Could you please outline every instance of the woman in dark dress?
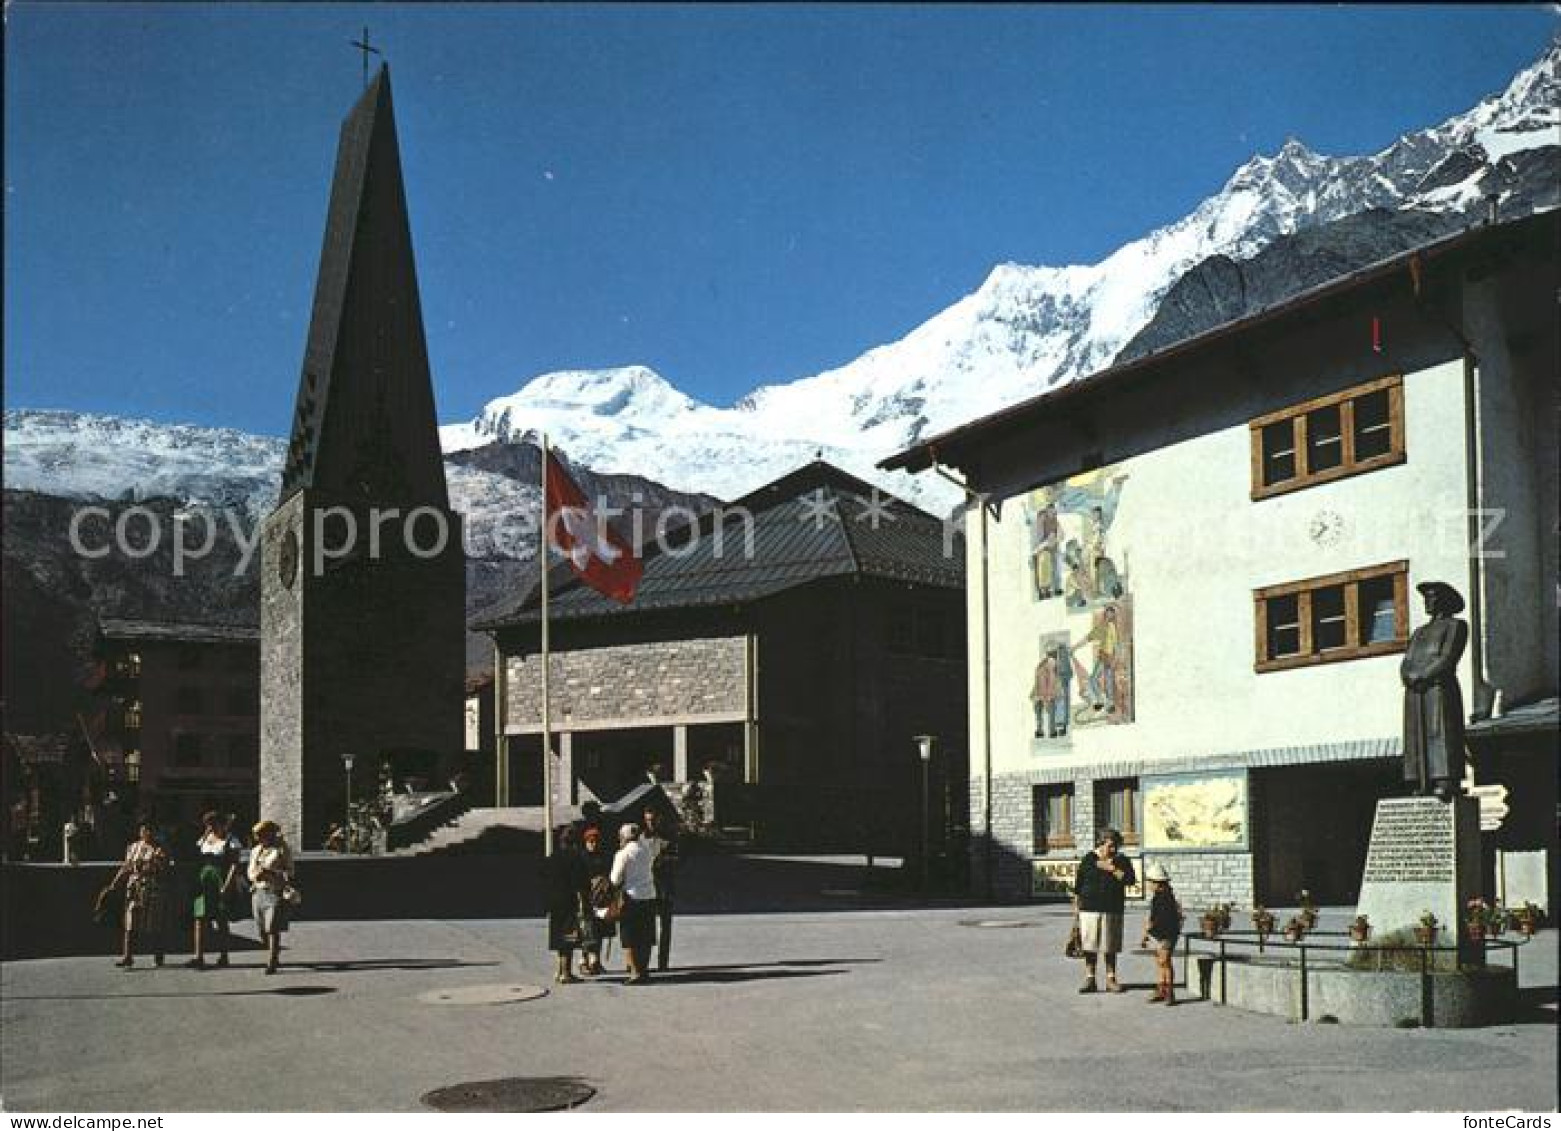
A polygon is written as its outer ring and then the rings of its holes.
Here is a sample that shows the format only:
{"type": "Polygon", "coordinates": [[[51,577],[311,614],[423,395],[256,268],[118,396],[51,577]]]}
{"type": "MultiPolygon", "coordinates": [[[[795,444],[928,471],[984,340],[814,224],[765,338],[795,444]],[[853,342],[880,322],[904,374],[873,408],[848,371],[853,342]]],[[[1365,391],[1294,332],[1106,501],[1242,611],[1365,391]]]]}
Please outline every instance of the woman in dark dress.
{"type": "Polygon", "coordinates": [[[243,845],[231,835],[228,818],[215,812],[208,812],[202,816],[203,834],[197,844],[198,873],[196,879],[196,890],[192,905],[194,957],[186,964],[191,968],[202,969],[206,967],[205,954],[206,928],[214,929],[219,947],[218,967],[229,966],[229,903],[235,897],[243,845]]]}
{"type": "Polygon", "coordinates": [[[584,859],[576,846],[574,832],[569,826],[560,826],[555,835],[555,851],[543,860],[544,890],[548,919],[548,946],[556,956],[555,982],[564,984],[579,982],[572,968],[573,950],[581,944],[581,917],[588,898],[589,886],[584,859]]]}
{"type": "Polygon", "coordinates": [[[587,914],[583,919],[581,947],[582,957],[582,972],[592,976],[602,974],[601,952],[604,940],[614,938],[617,933],[616,924],[601,917],[597,912],[610,904],[612,895],[610,876],[613,859],[613,852],[605,846],[600,824],[587,824],[581,833],[582,843],[581,857],[585,867],[588,891],[587,914]]]}

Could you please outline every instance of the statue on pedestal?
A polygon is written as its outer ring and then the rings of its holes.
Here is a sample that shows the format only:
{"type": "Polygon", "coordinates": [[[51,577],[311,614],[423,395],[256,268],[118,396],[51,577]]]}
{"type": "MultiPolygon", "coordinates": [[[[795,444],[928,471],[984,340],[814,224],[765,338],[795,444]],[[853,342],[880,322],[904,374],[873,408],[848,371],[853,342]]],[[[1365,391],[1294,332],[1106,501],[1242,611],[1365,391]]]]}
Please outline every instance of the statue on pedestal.
{"type": "Polygon", "coordinates": [[[1430,620],[1411,635],[1399,672],[1405,689],[1403,742],[1404,776],[1418,796],[1435,795],[1446,802],[1456,796],[1465,773],[1464,711],[1456,670],[1468,641],[1468,625],[1455,617],[1464,607],[1464,601],[1455,589],[1444,582],[1430,581],[1417,585],[1430,620]]]}

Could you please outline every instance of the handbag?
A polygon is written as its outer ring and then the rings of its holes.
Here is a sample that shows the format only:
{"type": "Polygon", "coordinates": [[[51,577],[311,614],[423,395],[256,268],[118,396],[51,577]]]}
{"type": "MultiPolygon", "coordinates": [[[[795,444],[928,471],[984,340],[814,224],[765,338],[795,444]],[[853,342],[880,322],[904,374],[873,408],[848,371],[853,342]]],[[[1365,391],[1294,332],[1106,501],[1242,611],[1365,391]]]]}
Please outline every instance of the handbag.
{"type": "Polygon", "coordinates": [[[1064,950],[1065,957],[1069,959],[1078,959],[1082,957],[1082,936],[1079,924],[1075,921],[1070,931],[1064,950]]]}
{"type": "Polygon", "coordinates": [[[95,898],[93,908],[93,922],[100,926],[112,926],[118,923],[123,915],[124,900],[122,890],[117,886],[112,884],[100,891],[95,898]]]}
{"type": "Polygon", "coordinates": [[[597,909],[597,915],[604,923],[615,924],[622,919],[626,906],[626,893],[605,877],[598,877],[592,883],[591,898],[593,906],[597,909]]]}
{"type": "Polygon", "coordinates": [[[623,889],[614,889],[610,900],[602,910],[601,917],[605,923],[615,924],[621,921],[626,911],[627,905],[627,897],[623,889]]]}

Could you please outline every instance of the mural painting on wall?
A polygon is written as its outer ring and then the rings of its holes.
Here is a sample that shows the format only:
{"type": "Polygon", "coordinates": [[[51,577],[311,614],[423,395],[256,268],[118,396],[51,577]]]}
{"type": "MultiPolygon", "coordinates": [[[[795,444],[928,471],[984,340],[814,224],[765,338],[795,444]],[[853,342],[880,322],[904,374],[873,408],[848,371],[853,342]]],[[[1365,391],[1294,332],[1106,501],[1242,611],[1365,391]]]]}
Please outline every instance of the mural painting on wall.
{"type": "Polygon", "coordinates": [[[1133,721],[1132,636],[1131,598],[1125,561],[1113,548],[1111,529],[1127,477],[1107,467],[1031,492],[1026,507],[1031,532],[1029,570],[1033,597],[1039,602],[1060,598],[1066,629],[1042,634],[1030,697],[1035,717],[1035,737],[1042,740],[1065,739],[1074,728],[1133,721]]]}
{"type": "Polygon", "coordinates": [[[1026,503],[1030,526],[1030,567],[1032,592],[1036,601],[1061,596],[1068,610],[1083,610],[1098,603],[1122,597],[1128,590],[1125,566],[1113,555],[1110,532],[1127,477],[1108,468],[1090,472],[1031,492],[1026,503]]]}
{"type": "Polygon", "coordinates": [[[1245,848],[1248,812],[1247,776],[1243,770],[1161,779],[1146,779],[1144,783],[1143,822],[1143,844],[1147,850],[1245,848]]]}

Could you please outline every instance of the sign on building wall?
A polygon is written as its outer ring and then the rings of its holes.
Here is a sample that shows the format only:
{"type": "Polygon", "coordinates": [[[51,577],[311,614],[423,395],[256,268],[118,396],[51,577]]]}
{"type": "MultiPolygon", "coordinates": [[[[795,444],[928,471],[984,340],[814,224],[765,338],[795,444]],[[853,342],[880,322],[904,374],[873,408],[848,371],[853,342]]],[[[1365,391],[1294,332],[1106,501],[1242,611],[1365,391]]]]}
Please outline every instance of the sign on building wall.
{"type": "MultiPolygon", "coordinates": [[[[1032,860],[1032,896],[1056,895],[1071,896],[1079,862],[1075,859],[1032,860]]],[[[1128,899],[1143,899],[1143,858],[1124,853],[1124,857],[1132,864],[1136,882],[1124,890],[1128,899]]]]}
{"type": "Polygon", "coordinates": [[[1036,602],[1056,602],[1066,627],[1040,635],[1030,699],[1035,721],[1035,738],[1045,743],[1066,740],[1075,729],[1133,721],[1133,625],[1128,570],[1112,529],[1127,476],[1113,467],[1094,471],[1030,492],[1025,507],[1030,534],[1028,571],[1031,593],[1036,602]]]}
{"type": "Polygon", "coordinates": [[[1211,850],[1244,850],[1248,843],[1249,809],[1248,780],[1246,770],[1234,770],[1143,779],[1143,843],[1146,851],[1211,850]]]}

